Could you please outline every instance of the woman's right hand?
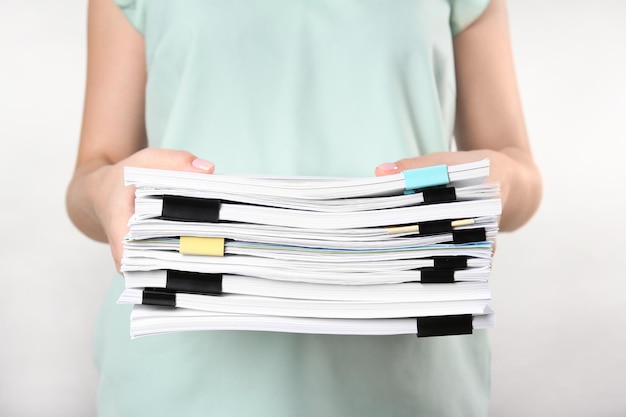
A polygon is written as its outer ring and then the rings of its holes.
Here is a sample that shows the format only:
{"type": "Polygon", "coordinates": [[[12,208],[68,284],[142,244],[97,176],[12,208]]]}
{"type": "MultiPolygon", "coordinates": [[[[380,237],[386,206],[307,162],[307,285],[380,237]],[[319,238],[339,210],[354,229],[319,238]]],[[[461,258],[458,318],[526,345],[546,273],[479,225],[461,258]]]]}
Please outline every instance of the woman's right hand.
{"type": "Polygon", "coordinates": [[[207,173],[212,173],[214,168],[212,163],[197,158],[188,152],[153,148],[148,148],[147,143],[145,102],[147,77],[146,55],[144,38],[129,22],[115,3],[108,0],[90,0],[88,11],[88,59],[84,109],[80,143],[74,175],[68,187],[66,199],[68,213],[73,223],[86,235],[96,240],[109,243],[118,271],[123,251],[123,239],[128,230],[127,224],[134,211],[134,188],[124,186],[123,167],[128,166],[207,173]]]}
{"type": "Polygon", "coordinates": [[[127,187],[124,183],[123,172],[125,166],[205,173],[210,174],[214,169],[213,163],[197,158],[189,152],[154,148],[145,148],[114,164],[105,164],[95,168],[86,164],[86,169],[93,168],[85,172],[78,169],[68,192],[68,210],[75,225],[89,236],[98,240],[108,242],[118,271],[120,270],[123,251],[123,240],[128,231],[128,222],[134,211],[134,187],[127,187]],[[75,199],[82,194],[83,198],[75,199]]]}

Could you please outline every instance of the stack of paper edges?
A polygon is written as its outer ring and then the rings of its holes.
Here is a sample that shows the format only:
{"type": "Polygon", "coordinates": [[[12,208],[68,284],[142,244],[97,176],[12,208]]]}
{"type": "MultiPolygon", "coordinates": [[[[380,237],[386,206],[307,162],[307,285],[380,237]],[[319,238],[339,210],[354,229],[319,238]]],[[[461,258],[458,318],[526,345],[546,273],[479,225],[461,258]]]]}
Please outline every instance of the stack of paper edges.
{"type": "Polygon", "coordinates": [[[493,244],[497,231],[497,217],[501,211],[498,185],[485,183],[490,168],[487,160],[467,164],[421,168],[389,176],[368,178],[254,177],[200,174],[126,167],[126,183],[136,187],[135,211],[125,243],[122,265],[126,288],[118,302],[135,304],[131,317],[131,336],[190,330],[243,330],[330,334],[415,334],[422,336],[462,334],[493,326],[494,318],[488,304],[491,298],[489,279],[493,244]]]}

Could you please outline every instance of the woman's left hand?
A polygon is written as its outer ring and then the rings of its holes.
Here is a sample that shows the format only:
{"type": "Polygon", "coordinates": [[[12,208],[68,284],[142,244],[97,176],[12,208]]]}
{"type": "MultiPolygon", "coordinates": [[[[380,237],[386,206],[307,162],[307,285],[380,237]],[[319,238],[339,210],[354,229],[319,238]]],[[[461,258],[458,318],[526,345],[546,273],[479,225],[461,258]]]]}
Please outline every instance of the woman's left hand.
{"type": "Polygon", "coordinates": [[[501,230],[508,231],[513,230],[523,225],[535,212],[538,199],[527,198],[528,195],[537,195],[537,190],[532,188],[540,184],[538,172],[532,160],[514,149],[505,149],[500,151],[490,150],[476,150],[452,152],[440,152],[412,158],[408,158],[393,162],[380,164],[375,170],[376,176],[395,174],[405,170],[442,164],[453,165],[477,161],[488,158],[490,162],[490,174],[486,182],[496,182],[500,184],[502,205],[503,209],[500,224],[501,230]]]}

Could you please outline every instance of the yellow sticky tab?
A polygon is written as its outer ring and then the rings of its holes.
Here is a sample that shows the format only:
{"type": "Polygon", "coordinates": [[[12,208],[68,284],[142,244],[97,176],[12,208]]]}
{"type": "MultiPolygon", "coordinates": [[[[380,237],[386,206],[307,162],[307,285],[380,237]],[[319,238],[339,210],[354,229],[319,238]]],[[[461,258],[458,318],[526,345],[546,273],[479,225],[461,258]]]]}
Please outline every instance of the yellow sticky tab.
{"type": "Polygon", "coordinates": [[[225,238],[202,237],[182,236],[180,238],[180,245],[179,252],[183,254],[190,255],[224,256],[225,238]]]}
{"type": "Polygon", "coordinates": [[[419,225],[409,225],[407,226],[387,227],[387,233],[390,234],[411,233],[419,233],[419,225]]]}
{"type": "Polygon", "coordinates": [[[460,227],[465,226],[472,225],[475,223],[474,219],[462,219],[460,220],[456,220],[451,222],[451,226],[454,228],[456,227],[460,227]]]}

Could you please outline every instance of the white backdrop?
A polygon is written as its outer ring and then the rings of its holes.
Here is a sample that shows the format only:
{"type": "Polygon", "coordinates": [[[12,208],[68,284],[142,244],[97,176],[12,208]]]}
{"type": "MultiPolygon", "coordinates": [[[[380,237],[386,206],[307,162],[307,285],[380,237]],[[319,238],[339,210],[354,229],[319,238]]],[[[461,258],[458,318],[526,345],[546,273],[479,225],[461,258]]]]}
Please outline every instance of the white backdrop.
{"type": "MultiPolygon", "coordinates": [[[[545,182],[545,196],[540,212],[524,230],[500,238],[493,277],[494,306],[498,314],[498,327],[491,332],[493,347],[493,385],[492,416],[626,417],[626,274],[622,260],[626,257],[625,197],[621,196],[626,175],[626,0],[602,0],[509,0],[514,50],[530,136],[545,182]]],[[[100,300],[113,271],[106,246],[89,241],[72,227],[64,211],[65,186],[71,175],[78,141],[84,80],[86,0],[1,0],[0,5],[0,211],[0,416],[94,416],[96,376],[91,360],[92,328],[100,300]]]]}

